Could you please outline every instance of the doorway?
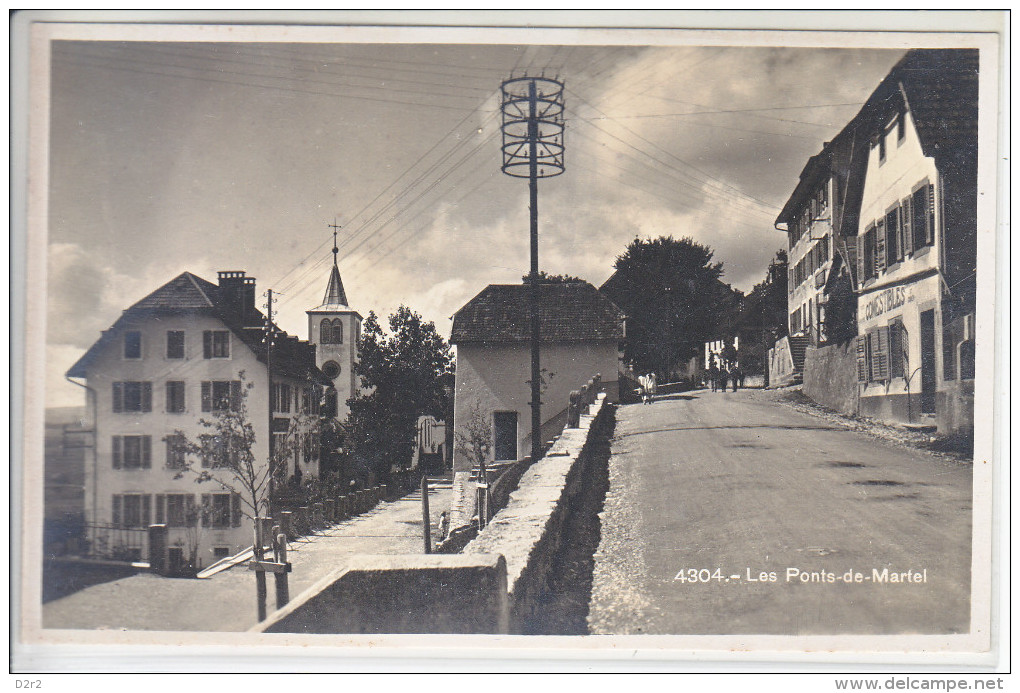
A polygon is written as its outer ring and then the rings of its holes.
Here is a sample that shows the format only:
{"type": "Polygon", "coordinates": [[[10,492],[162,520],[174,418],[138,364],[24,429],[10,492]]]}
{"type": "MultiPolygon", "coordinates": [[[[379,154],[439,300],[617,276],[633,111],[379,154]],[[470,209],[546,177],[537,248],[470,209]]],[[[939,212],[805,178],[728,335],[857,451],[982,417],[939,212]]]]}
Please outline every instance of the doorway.
{"type": "Polygon", "coordinates": [[[517,461],[518,457],[517,442],[517,430],[518,416],[516,410],[507,412],[494,412],[494,457],[496,461],[511,460],[517,461]]]}
{"type": "Polygon", "coordinates": [[[922,414],[935,414],[936,371],[935,362],[935,310],[927,310],[920,313],[921,387],[920,407],[922,414]]]}

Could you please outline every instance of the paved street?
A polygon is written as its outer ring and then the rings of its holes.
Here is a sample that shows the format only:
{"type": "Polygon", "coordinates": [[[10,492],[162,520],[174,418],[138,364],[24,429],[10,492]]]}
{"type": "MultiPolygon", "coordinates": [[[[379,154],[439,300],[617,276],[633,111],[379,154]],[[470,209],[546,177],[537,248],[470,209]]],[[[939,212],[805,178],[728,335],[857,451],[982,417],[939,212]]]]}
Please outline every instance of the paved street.
{"type": "Polygon", "coordinates": [[[595,565],[589,626],[592,633],[723,634],[822,634],[955,633],[969,630],[971,466],[899,447],[773,402],[774,393],[753,390],[724,394],[700,391],[663,399],[648,407],[638,404],[619,407],[609,467],[609,489],[601,516],[602,534],[595,565]]]}
{"type": "MultiPolygon", "coordinates": [[[[177,579],[141,574],[92,587],[43,605],[43,624],[44,628],[191,631],[245,631],[257,622],[254,575],[243,564],[206,579],[177,579]]],[[[343,522],[312,537],[305,537],[290,544],[288,557],[294,567],[289,581],[292,599],[333,570],[342,566],[349,556],[360,554],[388,554],[419,553],[423,552],[421,502],[421,492],[417,491],[399,500],[382,503],[369,513],[343,522]]],[[[450,508],[450,481],[433,481],[430,485],[430,512],[434,533],[441,512],[450,508]]],[[[268,609],[275,610],[273,578],[268,577],[268,609]]]]}

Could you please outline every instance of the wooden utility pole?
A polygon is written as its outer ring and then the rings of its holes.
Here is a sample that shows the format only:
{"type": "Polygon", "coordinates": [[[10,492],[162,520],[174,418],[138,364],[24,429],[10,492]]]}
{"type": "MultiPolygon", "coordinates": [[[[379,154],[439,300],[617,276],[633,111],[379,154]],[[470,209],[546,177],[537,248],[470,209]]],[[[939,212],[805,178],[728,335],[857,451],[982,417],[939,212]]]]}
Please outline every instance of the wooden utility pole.
{"type": "Polygon", "coordinates": [[[541,411],[540,319],[540,301],[541,293],[538,257],[538,179],[560,175],[564,169],[564,87],[561,81],[544,77],[512,78],[504,81],[501,86],[503,172],[509,176],[529,178],[530,246],[530,260],[529,285],[531,362],[531,460],[536,461],[542,456],[541,411]]]}

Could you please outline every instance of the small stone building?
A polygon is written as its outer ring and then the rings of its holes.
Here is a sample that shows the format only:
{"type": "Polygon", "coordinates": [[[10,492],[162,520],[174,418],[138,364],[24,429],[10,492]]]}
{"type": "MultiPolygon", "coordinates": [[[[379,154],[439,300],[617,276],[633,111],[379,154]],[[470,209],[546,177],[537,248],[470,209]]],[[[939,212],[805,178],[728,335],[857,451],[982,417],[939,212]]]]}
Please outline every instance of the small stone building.
{"type": "MultiPolygon", "coordinates": [[[[455,314],[451,341],[457,348],[454,430],[462,434],[475,412],[486,418],[492,430],[491,460],[498,461],[522,459],[531,448],[530,379],[530,314],[529,285],[489,285],[455,314]]],[[[542,414],[543,420],[542,437],[544,441],[560,431],[565,423],[570,391],[578,389],[598,373],[611,402],[619,399],[620,342],[625,337],[624,316],[617,306],[589,282],[578,282],[542,284],[540,294],[541,366],[543,374],[542,414]]],[[[455,452],[454,471],[468,471],[471,465],[455,452]]]]}

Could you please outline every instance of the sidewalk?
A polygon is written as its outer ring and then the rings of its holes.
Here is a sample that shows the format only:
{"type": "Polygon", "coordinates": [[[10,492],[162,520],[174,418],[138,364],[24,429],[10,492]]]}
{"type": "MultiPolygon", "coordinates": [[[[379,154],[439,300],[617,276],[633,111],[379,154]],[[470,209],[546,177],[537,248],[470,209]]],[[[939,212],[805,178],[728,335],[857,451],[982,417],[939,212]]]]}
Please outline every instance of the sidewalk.
{"type": "MultiPolygon", "coordinates": [[[[142,574],[94,586],[44,605],[42,611],[43,628],[184,631],[245,631],[257,623],[254,574],[242,564],[207,579],[178,579],[142,574]]],[[[370,512],[289,544],[289,559],[293,566],[289,587],[292,600],[355,554],[406,554],[423,552],[421,505],[421,492],[416,491],[398,500],[382,503],[370,512]]],[[[449,509],[452,494],[449,478],[430,480],[430,515],[434,540],[440,513],[449,509]]],[[[275,610],[273,578],[268,577],[268,612],[275,610]]]]}

